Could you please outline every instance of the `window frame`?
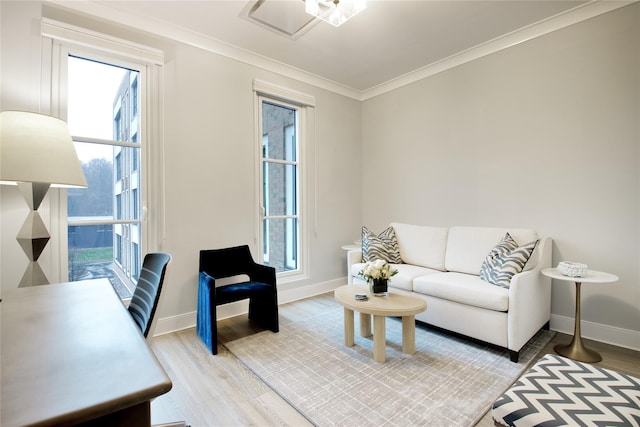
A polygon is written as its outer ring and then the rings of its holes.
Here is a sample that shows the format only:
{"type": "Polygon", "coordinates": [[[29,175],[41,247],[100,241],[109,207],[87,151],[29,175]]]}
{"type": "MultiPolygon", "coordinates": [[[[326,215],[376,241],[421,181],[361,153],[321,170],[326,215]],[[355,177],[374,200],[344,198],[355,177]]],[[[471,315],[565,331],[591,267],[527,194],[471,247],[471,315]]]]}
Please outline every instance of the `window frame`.
{"type": "Polygon", "coordinates": [[[261,241],[263,245],[261,252],[263,262],[268,263],[268,251],[269,245],[268,230],[264,226],[266,220],[285,220],[286,237],[284,265],[288,270],[277,273],[282,276],[297,274],[300,269],[300,260],[301,254],[299,249],[302,245],[301,238],[302,219],[301,193],[300,185],[302,173],[304,169],[300,156],[301,145],[304,138],[300,130],[303,126],[305,114],[303,107],[261,95],[259,96],[260,108],[259,128],[263,129],[262,112],[265,104],[290,110],[295,112],[295,120],[294,125],[289,125],[283,128],[284,142],[284,159],[272,157],[265,151],[268,147],[268,138],[263,134],[261,142],[262,150],[259,175],[261,179],[260,205],[263,207],[262,211],[261,241]],[[263,184],[269,181],[269,174],[265,174],[265,164],[274,165],[280,165],[285,167],[286,183],[291,182],[290,178],[294,178],[295,185],[291,188],[288,184],[285,189],[286,193],[285,201],[286,205],[284,213],[269,215],[269,198],[265,199],[265,194],[268,184],[263,184]],[[293,200],[295,214],[287,213],[293,200]],[[298,227],[291,227],[289,219],[295,219],[298,227]],[[291,252],[290,240],[292,235],[294,236],[293,248],[295,253],[291,252]],[[285,166],[295,166],[295,176],[292,176],[291,169],[285,166]],[[297,260],[297,268],[290,268],[291,262],[297,260]],[[288,137],[295,136],[295,144],[291,144],[288,137]],[[268,247],[266,255],[264,246],[268,247]],[[291,135],[290,127],[294,129],[291,135]],[[291,152],[296,154],[290,156],[291,152]]]}
{"type": "Polygon", "coordinates": [[[259,246],[258,257],[260,262],[265,262],[263,255],[265,213],[263,209],[263,155],[264,139],[262,123],[262,101],[297,110],[296,124],[297,150],[297,174],[298,244],[297,250],[298,268],[293,270],[278,272],[277,276],[280,283],[284,283],[308,278],[308,258],[309,236],[311,213],[308,204],[311,194],[315,191],[308,186],[310,172],[314,168],[309,164],[307,152],[315,146],[314,128],[315,124],[315,98],[307,94],[256,79],[253,84],[255,112],[254,110],[256,164],[255,168],[256,198],[256,235],[255,240],[259,246]]]}
{"type": "MultiPolygon", "coordinates": [[[[41,23],[42,47],[42,79],[41,104],[49,113],[67,121],[67,59],[69,55],[98,61],[140,71],[136,83],[141,89],[136,119],[141,121],[140,132],[145,141],[140,141],[140,135],[136,134],[136,143],[122,143],[140,148],[140,207],[141,259],[146,252],[160,250],[165,237],[164,174],[164,143],[159,118],[163,115],[161,85],[164,57],[161,51],[131,42],[82,28],[44,18],[41,23]]],[[[52,216],[58,244],[53,263],[54,276],[60,281],[68,281],[68,231],[67,190],[60,189],[58,196],[52,203],[52,216]]],[[[74,141],[94,143],[110,142],[84,136],[72,135],[74,141]]],[[[77,225],[101,225],[101,221],[87,221],[77,225]]],[[[114,249],[114,262],[117,255],[114,249]]]]}

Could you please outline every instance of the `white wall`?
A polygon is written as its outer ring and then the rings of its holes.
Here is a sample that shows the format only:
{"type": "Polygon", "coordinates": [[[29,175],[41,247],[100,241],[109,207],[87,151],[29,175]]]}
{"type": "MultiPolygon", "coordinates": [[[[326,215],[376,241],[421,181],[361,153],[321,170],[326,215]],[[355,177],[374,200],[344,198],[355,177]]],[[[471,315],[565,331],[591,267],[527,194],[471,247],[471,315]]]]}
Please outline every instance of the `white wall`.
{"type": "MultiPolygon", "coordinates": [[[[634,4],[474,61],[363,102],[362,119],[363,222],[377,231],[392,221],[431,225],[466,225],[530,227],[554,239],[554,265],[563,260],[585,262],[590,268],[617,274],[620,282],[607,285],[583,285],[583,335],[605,340],[622,339],[626,345],[640,348],[640,176],[640,4],[634,4]]],[[[574,306],[573,286],[567,282],[553,282],[552,326],[571,331],[574,306]]]]}
{"type": "MultiPolygon", "coordinates": [[[[164,133],[166,195],[166,237],[159,248],[172,254],[172,261],[168,270],[158,315],[165,323],[157,327],[168,329],[194,323],[196,305],[198,260],[199,250],[249,243],[254,255],[258,254],[255,193],[254,106],[252,83],[256,78],[315,96],[315,144],[307,153],[308,183],[309,277],[304,280],[279,284],[279,291],[295,295],[301,288],[326,284],[335,286],[345,275],[346,256],[339,246],[356,238],[360,224],[360,172],[358,163],[360,144],[360,102],[239,62],[190,46],[136,33],[119,25],[101,22],[45,6],[45,16],[162,49],[165,53],[163,93],[165,114],[162,126],[164,133]]],[[[2,19],[2,109],[18,108],[37,110],[40,73],[39,23],[43,10],[38,2],[17,2],[1,1],[0,8],[2,19]]],[[[15,242],[15,236],[28,210],[15,189],[2,189],[2,241],[1,278],[3,289],[15,287],[28,261],[15,242]]],[[[50,253],[56,245],[51,245],[44,252],[50,253]]]]}
{"type": "Polygon", "coordinates": [[[199,250],[249,243],[254,254],[258,253],[256,219],[254,158],[255,153],[252,81],[257,78],[316,96],[315,121],[315,147],[308,147],[308,201],[307,205],[310,259],[310,277],[301,282],[279,284],[280,292],[344,277],[345,255],[340,247],[359,227],[358,199],[352,200],[351,195],[359,193],[359,169],[349,160],[358,156],[360,136],[360,106],[358,102],[311,87],[232,60],[179,44],[175,49],[175,57],[170,59],[165,68],[165,107],[167,225],[168,234],[166,250],[176,255],[171,266],[171,277],[177,282],[166,297],[174,299],[175,313],[193,311],[195,307],[199,250]]]}

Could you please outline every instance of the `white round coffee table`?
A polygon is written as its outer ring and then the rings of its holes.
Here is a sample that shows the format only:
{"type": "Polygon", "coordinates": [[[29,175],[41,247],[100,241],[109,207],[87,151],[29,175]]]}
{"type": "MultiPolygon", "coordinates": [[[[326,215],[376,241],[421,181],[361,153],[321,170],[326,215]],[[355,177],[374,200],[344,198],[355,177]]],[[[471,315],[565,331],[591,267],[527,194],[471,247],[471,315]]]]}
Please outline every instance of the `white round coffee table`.
{"type": "Polygon", "coordinates": [[[374,346],[373,359],[378,362],[384,362],[386,358],[386,316],[397,316],[402,317],[402,351],[407,354],[415,354],[415,314],[422,312],[427,308],[427,303],[420,298],[401,294],[390,291],[387,296],[379,297],[370,294],[368,286],[354,284],[338,287],[334,292],[335,300],[344,307],[344,341],[346,346],[354,346],[354,312],[358,311],[360,315],[360,335],[365,336],[371,336],[371,316],[373,316],[373,340],[374,346]],[[369,298],[365,301],[355,300],[355,294],[366,294],[369,298]]]}
{"type": "Polygon", "coordinates": [[[579,277],[573,277],[564,275],[556,268],[545,268],[540,272],[544,275],[553,279],[569,282],[574,282],[576,289],[575,314],[574,335],[571,341],[568,345],[562,345],[558,344],[554,348],[557,354],[582,362],[593,363],[601,361],[602,357],[596,352],[585,347],[582,342],[581,333],[581,283],[602,284],[616,282],[619,278],[612,274],[588,269],[586,275],[579,277]]]}

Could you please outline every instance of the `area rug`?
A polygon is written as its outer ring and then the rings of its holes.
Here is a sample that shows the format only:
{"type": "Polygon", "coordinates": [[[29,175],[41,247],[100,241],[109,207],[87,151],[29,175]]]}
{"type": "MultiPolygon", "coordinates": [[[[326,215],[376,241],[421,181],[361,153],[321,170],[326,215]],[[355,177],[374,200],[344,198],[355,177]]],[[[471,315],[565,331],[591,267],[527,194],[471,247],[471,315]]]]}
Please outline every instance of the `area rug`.
{"type": "Polygon", "coordinates": [[[373,340],[359,336],[358,318],[356,314],[355,347],[345,347],[343,343],[343,308],[337,307],[327,312],[297,323],[281,325],[279,334],[266,331],[224,344],[242,363],[316,426],[470,426],[475,424],[490,407],[494,400],[510,386],[556,333],[542,330],[521,351],[519,364],[509,361],[508,351],[420,325],[416,327],[416,353],[412,355],[402,354],[402,328],[400,319],[388,318],[386,324],[386,363],[373,362],[373,340]]]}

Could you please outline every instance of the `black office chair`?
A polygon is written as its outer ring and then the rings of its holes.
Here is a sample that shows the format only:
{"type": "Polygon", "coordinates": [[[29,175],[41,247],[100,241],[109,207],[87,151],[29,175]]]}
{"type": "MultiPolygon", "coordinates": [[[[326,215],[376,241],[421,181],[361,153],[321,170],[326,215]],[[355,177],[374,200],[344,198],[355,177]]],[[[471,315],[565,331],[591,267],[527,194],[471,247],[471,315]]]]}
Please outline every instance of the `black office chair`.
{"type": "Polygon", "coordinates": [[[249,298],[249,319],[274,332],[279,332],[277,293],[275,268],[255,263],[247,245],[221,249],[200,251],[198,299],[196,330],[198,335],[214,355],[217,354],[217,319],[216,306],[242,300],[249,298]],[[249,281],[224,285],[216,287],[216,280],[239,275],[249,275],[249,281]]]}
{"type": "Polygon", "coordinates": [[[142,267],[139,279],[128,308],[129,313],[145,337],[146,338],[149,332],[158,303],[167,265],[171,259],[170,255],[166,253],[148,253],[144,258],[142,267]]]}

